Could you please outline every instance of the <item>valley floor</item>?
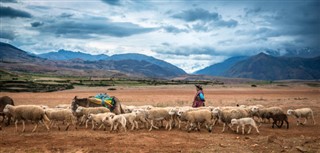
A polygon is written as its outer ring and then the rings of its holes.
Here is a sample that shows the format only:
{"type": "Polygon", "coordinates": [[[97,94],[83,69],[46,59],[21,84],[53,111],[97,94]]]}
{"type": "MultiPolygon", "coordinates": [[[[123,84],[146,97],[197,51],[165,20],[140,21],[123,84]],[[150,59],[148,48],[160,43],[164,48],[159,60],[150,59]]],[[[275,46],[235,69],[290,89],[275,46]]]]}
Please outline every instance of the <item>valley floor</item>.
{"type": "MultiPolygon", "coordinates": [[[[167,131],[163,129],[158,130],[154,130],[150,132],[145,129],[125,132],[113,132],[98,130],[95,131],[81,127],[77,130],[71,127],[68,131],[60,131],[53,129],[48,133],[43,126],[39,126],[37,133],[31,133],[33,125],[27,124],[25,133],[16,132],[13,124],[7,127],[2,124],[2,129],[0,132],[0,152],[298,152],[302,151],[313,152],[320,152],[320,88],[310,87],[300,84],[288,84],[287,86],[265,85],[267,86],[250,87],[250,85],[246,85],[204,86],[204,90],[207,106],[234,106],[238,104],[250,105],[261,104],[265,106],[281,106],[285,111],[290,108],[297,108],[308,107],[312,108],[315,113],[315,117],[317,124],[313,125],[311,120],[305,126],[297,126],[293,117],[289,117],[290,127],[288,130],[284,128],[280,129],[272,129],[271,124],[267,123],[263,124],[260,128],[260,136],[253,130],[250,135],[241,135],[228,130],[224,133],[221,133],[222,128],[221,124],[215,126],[212,133],[209,133],[203,129],[199,132],[189,132],[175,128],[171,131],[167,131]]],[[[43,93],[16,93],[0,92],[0,96],[6,95],[13,98],[16,105],[29,104],[41,104],[53,107],[59,104],[70,104],[74,96],[82,97],[86,97],[101,93],[107,92],[109,95],[118,97],[123,104],[128,105],[143,105],[148,104],[160,107],[171,106],[190,106],[195,92],[195,87],[191,85],[182,85],[178,86],[141,86],[135,87],[119,86],[115,87],[117,90],[108,91],[105,87],[76,87],[75,89],[55,92],[43,93]]],[[[20,123],[19,129],[23,128],[20,123]]]]}

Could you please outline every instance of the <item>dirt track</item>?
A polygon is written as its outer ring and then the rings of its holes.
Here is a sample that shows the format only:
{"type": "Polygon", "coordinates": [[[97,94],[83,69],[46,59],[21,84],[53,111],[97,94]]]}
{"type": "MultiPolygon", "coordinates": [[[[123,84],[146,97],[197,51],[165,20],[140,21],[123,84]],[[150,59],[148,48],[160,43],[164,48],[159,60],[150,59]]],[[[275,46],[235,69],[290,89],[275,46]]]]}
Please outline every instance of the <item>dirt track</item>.
{"type": "MultiPolygon", "coordinates": [[[[53,129],[48,133],[43,126],[39,126],[37,133],[31,133],[33,125],[28,123],[25,133],[15,132],[14,124],[7,127],[2,126],[0,133],[0,152],[298,152],[302,150],[309,152],[320,152],[320,89],[308,87],[303,85],[289,85],[289,87],[275,86],[267,86],[254,88],[242,85],[229,87],[221,86],[205,86],[204,90],[208,106],[230,106],[238,104],[261,104],[267,106],[279,106],[286,110],[289,108],[311,107],[314,111],[317,125],[312,125],[311,119],[306,126],[297,126],[293,118],[289,116],[290,129],[272,129],[270,124],[263,124],[260,128],[260,136],[253,130],[250,135],[244,135],[236,134],[229,130],[221,134],[222,126],[217,124],[214,128],[213,133],[209,133],[203,129],[199,132],[194,132],[188,133],[183,130],[174,129],[170,132],[162,129],[149,132],[145,129],[118,133],[99,130],[95,131],[81,127],[77,130],[72,128],[68,131],[60,131],[53,129]]],[[[99,88],[77,87],[76,89],[64,91],[47,93],[7,93],[1,92],[0,96],[8,95],[14,99],[16,105],[27,104],[43,104],[52,107],[58,104],[69,104],[74,96],[85,97],[104,92],[117,97],[126,105],[138,105],[149,104],[160,107],[167,106],[180,106],[191,105],[191,101],[196,89],[192,86],[155,86],[153,87],[119,87],[114,91],[106,91],[106,88],[99,88]]],[[[23,127],[19,123],[19,130],[23,127]]]]}

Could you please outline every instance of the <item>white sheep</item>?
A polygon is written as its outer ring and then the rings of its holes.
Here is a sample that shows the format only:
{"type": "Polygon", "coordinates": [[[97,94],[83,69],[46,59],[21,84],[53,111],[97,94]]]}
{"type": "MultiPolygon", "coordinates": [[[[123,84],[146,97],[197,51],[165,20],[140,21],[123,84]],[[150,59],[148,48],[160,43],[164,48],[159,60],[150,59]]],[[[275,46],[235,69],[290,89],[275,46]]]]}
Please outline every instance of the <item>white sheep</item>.
{"type": "Polygon", "coordinates": [[[233,119],[238,119],[246,117],[249,117],[249,114],[244,109],[238,108],[228,109],[214,108],[212,111],[213,114],[217,116],[218,116],[219,120],[223,123],[223,127],[222,132],[224,132],[225,128],[226,124],[227,125],[233,130],[234,129],[230,126],[232,118],[233,119]]]}
{"type": "MultiPolygon", "coordinates": [[[[76,119],[76,118],[73,114],[71,110],[65,109],[46,109],[45,112],[48,117],[51,121],[51,126],[55,124],[55,122],[63,121],[61,122],[65,123],[66,121],[67,125],[65,130],[69,130],[68,129],[71,123],[77,130],[76,119]]],[[[58,130],[60,130],[60,127],[58,123],[58,130]]]]}
{"type": "Polygon", "coordinates": [[[172,127],[171,122],[172,122],[171,119],[171,114],[170,116],[168,108],[154,108],[147,111],[147,118],[150,122],[150,126],[151,124],[149,131],[150,131],[154,128],[159,129],[158,127],[154,125],[154,121],[161,121],[166,120],[167,122],[166,129],[168,129],[168,126],[170,131],[172,127]]]}
{"type": "Polygon", "coordinates": [[[121,125],[125,132],[126,132],[126,121],[127,121],[125,117],[126,116],[121,115],[123,114],[115,115],[115,114],[113,115],[109,115],[109,116],[104,118],[102,121],[105,125],[108,124],[112,125],[111,126],[110,131],[114,130],[118,130],[117,129],[118,124],[122,124],[121,125]]]}
{"type": "Polygon", "coordinates": [[[110,112],[111,111],[107,108],[103,107],[87,107],[89,108],[79,106],[76,110],[75,112],[77,117],[82,117],[83,121],[82,119],[81,123],[85,121],[86,125],[85,123],[86,129],[88,126],[88,122],[87,117],[88,119],[89,114],[93,114],[104,113],[110,112]]]}
{"type": "MultiPolygon", "coordinates": [[[[180,115],[188,111],[191,111],[198,110],[198,109],[190,107],[175,107],[177,108],[173,108],[169,110],[169,114],[172,116],[176,116],[176,119],[178,123],[178,128],[181,129],[181,126],[182,122],[188,122],[188,121],[185,117],[184,115],[180,115]]],[[[187,129],[189,124],[187,123],[186,127],[185,128],[187,129]]]]}
{"type": "Polygon", "coordinates": [[[198,125],[198,130],[200,130],[199,124],[204,123],[205,123],[206,127],[210,133],[212,130],[213,124],[215,119],[211,111],[204,109],[201,109],[197,110],[191,110],[183,112],[184,111],[179,111],[178,114],[181,118],[183,118],[187,120],[189,124],[186,125],[189,126],[188,132],[190,132],[194,127],[192,126],[197,125],[198,125]]]}
{"type": "Polygon", "coordinates": [[[249,125],[249,129],[247,133],[247,134],[251,134],[250,133],[253,126],[256,130],[258,134],[260,133],[256,124],[253,118],[245,117],[247,118],[233,119],[232,118],[231,122],[232,127],[233,125],[237,125],[237,132],[236,130],[237,134],[239,131],[239,127],[242,126],[242,134],[244,134],[244,129],[246,125],[249,125]]]}
{"type": "Polygon", "coordinates": [[[139,125],[138,121],[139,122],[143,123],[145,128],[148,128],[149,127],[149,123],[147,119],[147,110],[141,109],[136,109],[132,111],[135,113],[136,113],[136,120],[138,124],[136,125],[136,129],[139,129],[139,125]]]}
{"type": "Polygon", "coordinates": [[[297,109],[293,110],[291,109],[287,110],[287,114],[289,115],[293,115],[297,120],[297,125],[302,124],[306,124],[309,117],[311,117],[313,120],[313,124],[316,125],[316,123],[314,117],[313,112],[311,108],[300,108],[302,109],[297,109]],[[305,118],[305,119],[304,123],[300,123],[300,118],[305,118]]]}
{"type": "Polygon", "coordinates": [[[38,126],[38,123],[41,122],[44,124],[48,131],[50,130],[46,123],[46,122],[50,122],[50,121],[45,113],[45,112],[40,106],[32,105],[20,105],[18,106],[6,105],[3,112],[11,114],[15,119],[15,124],[16,130],[17,132],[17,125],[19,121],[22,121],[23,125],[22,133],[23,132],[25,131],[25,120],[28,120],[35,121],[36,124],[32,132],[35,132],[38,126]]]}
{"type": "Polygon", "coordinates": [[[123,114],[119,114],[125,117],[127,121],[127,123],[130,123],[131,125],[131,130],[134,130],[136,128],[137,130],[138,124],[136,120],[137,114],[136,112],[132,112],[132,113],[123,114]]]}
{"type": "Polygon", "coordinates": [[[88,118],[89,122],[91,119],[92,123],[92,130],[95,130],[95,124],[100,125],[99,130],[103,125],[104,127],[104,131],[106,128],[103,123],[102,121],[107,117],[109,117],[111,115],[116,115],[113,113],[108,112],[106,113],[90,114],[89,114],[88,118]]]}

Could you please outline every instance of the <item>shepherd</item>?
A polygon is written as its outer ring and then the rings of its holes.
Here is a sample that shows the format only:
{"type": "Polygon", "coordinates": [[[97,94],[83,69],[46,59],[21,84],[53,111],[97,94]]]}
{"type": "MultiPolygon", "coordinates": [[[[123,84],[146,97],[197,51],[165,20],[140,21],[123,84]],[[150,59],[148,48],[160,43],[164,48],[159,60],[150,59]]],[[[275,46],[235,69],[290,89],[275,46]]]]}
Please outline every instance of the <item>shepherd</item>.
{"type": "Polygon", "coordinates": [[[205,105],[205,99],[202,86],[200,84],[196,84],[195,87],[196,87],[196,91],[197,91],[195,95],[192,107],[204,107],[205,105]]]}

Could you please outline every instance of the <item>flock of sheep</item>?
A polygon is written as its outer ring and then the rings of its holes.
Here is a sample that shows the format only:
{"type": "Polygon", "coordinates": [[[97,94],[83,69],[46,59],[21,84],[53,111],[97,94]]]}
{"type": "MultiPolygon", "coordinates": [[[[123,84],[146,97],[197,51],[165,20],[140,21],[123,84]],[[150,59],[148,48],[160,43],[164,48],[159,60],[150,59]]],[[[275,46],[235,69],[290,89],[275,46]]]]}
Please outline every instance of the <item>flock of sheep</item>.
{"type": "Polygon", "coordinates": [[[237,125],[237,134],[239,131],[239,127],[242,127],[242,134],[245,133],[245,126],[249,126],[249,129],[246,133],[250,134],[252,126],[259,134],[259,127],[263,121],[273,119],[272,127],[276,126],[281,128],[285,121],[288,129],[289,127],[288,119],[287,115],[291,115],[295,117],[298,125],[307,123],[308,118],[312,118],[313,124],[317,124],[314,119],[313,111],[309,108],[303,108],[294,110],[290,109],[285,112],[281,107],[265,107],[261,105],[247,106],[242,105],[237,107],[206,107],[194,108],[186,106],[184,107],[154,107],[150,105],[140,106],[122,106],[126,114],[113,114],[109,109],[102,107],[90,107],[88,108],[79,106],[74,112],[70,109],[70,105],[60,105],[54,108],[50,108],[46,106],[30,105],[20,105],[18,106],[6,105],[3,111],[3,113],[14,118],[16,131],[18,131],[17,123],[22,120],[23,127],[22,132],[25,132],[25,121],[31,121],[36,124],[32,131],[32,133],[36,131],[39,124],[45,126],[48,131],[52,128],[58,128],[59,130],[62,123],[66,126],[65,130],[67,130],[71,124],[76,130],[78,126],[86,125],[84,126],[88,129],[88,123],[91,123],[91,127],[94,131],[97,127],[105,130],[110,127],[110,131],[118,130],[126,132],[128,127],[132,130],[136,129],[145,128],[149,130],[158,129],[165,125],[165,130],[170,130],[173,128],[184,128],[189,132],[195,130],[200,131],[201,128],[206,128],[210,133],[212,130],[214,125],[218,123],[223,124],[223,131],[224,133],[226,125],[233,130],[233,126],[237,125]],[[301,117],[305,119],[304,123],[300,122],[301,117]],[[260,122],[260,125],[255,124],[260,122]]]}

